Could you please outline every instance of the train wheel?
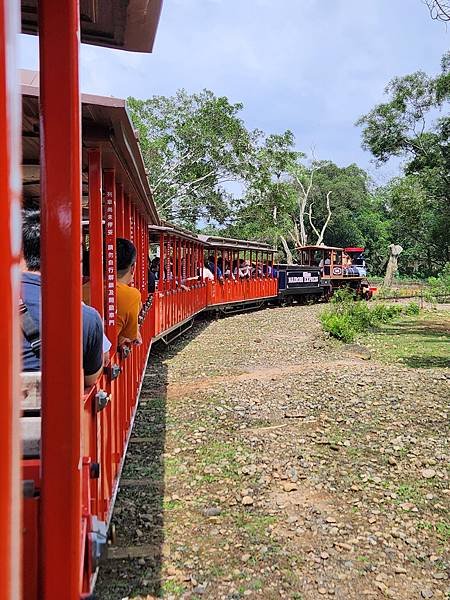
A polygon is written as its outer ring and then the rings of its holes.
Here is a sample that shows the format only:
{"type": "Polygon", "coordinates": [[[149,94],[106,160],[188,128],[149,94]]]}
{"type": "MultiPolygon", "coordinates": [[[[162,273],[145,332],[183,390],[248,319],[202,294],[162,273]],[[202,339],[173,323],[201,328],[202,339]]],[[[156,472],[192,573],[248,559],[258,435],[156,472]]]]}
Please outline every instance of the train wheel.
{"type": "Polygon", "coordinates": [[[108,545],[115,545],[117,542],[117,534],[116,527],[114,523],[111,523],[111,524],[108,531],[108,545]]]}

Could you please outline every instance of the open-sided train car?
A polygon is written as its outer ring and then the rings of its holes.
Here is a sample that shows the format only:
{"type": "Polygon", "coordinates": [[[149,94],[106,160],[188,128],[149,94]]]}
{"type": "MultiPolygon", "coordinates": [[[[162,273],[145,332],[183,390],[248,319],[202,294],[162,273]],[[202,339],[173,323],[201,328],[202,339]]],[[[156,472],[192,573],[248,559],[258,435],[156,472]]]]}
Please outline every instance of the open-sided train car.
{"type": "MultiPolygon", "coordinates": [[[[135,137],[123,104],[107,99],[101,102],[85,98],[82,116],[79,88],[79,41],[128,50],[151,52],[161,8],[161,0],[144,3],[121,0],[98,0],[91,2],[44,0],[22,1],[22,31],[36,34],[39,21],[40,95],[26,89],[23,118],[23,189],[27,200],[41,207],[41,288],[42,308],[41,349],[42,378],[28,399],[36,404],[24,407],[43,425],[38,456],[26,456],[23,462],[23,502],[19,502],[19,479],[20,335],[19,301],[20,273],[18,266],[21,234],[20,211],[20,104],[14,59],[21,6],[17,0],[0,0],[0,93],[2,210],[0,223],[2,246],[1,284],[5,294],[7,328],[0,333],[7,370],[2,382],[3,405],[0,434],[3,462],[0,478],[3,490],[0,511],[2,530],[0,545],[0,598],[80,599],[90,597],[95,579],[95,562],[111,510],[140,384],[151,341],[150,320],[142,312],[142,344],[130,353],[118,352],[115,337],[115,288],[103,288],[104,276],[115,282],[114,253],[116,235],[132,238],[138,250],[135,281],[144,301],[147,295],[146,248],[149,224],[158,223],[135,137]],[[113,343],[110,363],[99,383],[88,390],[82,390],[81,347],[81,227],[83,211],[89,213],[90,280],[93,304],[105,316],[105,330],[113,343]],[[101,255],[104,246],[107,272],[104,274],[101,255]],[[86,128],[81,146],[82,120],[86,128]],[[82,208],[82,195],[89,200],[82,208]],[[23,507],[23,527],[19,521],[23,507]],[[20,543],[22,528],[25,540],[20,543]]],[[[23,420],[24,434],[29,429],[23,420]]]]}
{"type": "MultiPolygon", "coordinates": [[[[79,521],[70,523],[81,542],[79,594],[89,594],[93,587],[97,563],[106,535],[144,370],[154,333],[154,322],[148,311],[147,271],[148,225],[158,223],[158,217],[151,195],[138,145],[123,100],[82,96],[82,196],[79,201],[84,224],[83,235],[84,249],[89,251],[89,302],[104,319],[105,333],[112,344],[109,362],[98,384],[80,394],[76,407],[62,400],[60,389],[57,398],[47,392],[39,372],[24,374],[25,399],[23,403],[22,429],[24,441],[23,477],[24,481],[24,592],[27,599],[37,598],[44,594],[38,579],[38,570],[47,564],[43,544],[48,531],[66,530],[69,508],[78,502],[80,488],[73,483],[80,476],[82,513],[79,521]],[[115,246],[117,236],[130,239],[137,247],[137,261],[133,285],[140,291],[143,305],[140,328],[142,341],[140,346],[118,348],[116,326],[116,282],[117,276],[115,246]],[[49,469],[61,470],[57,481],[45,480],[49,469]],[[62,465],[65,449],[76,454],[78,458],[62,465]],[[73,435],[71,419],[79,420],[79,431],[73,435]],[[53,426],[47,425],[50,414],[53,426]]],[[[41,204],[42,188],[40,179],[39,88],[33,85],[35,74],[25,72],[23,88],[23,184],[24,204],[41,205],[41,219],[45,220],[45,207],[41,204]]],[[[53,313],[48,314],[43,305],[42,326],[42,345],[48,320],[54,332],[66,327],[65,307],[59,298],[61,281],[59,277],[51,283],[53,313]]],[[[59,255],[55,247],[51,246],[62,272],[71,256],[59,255]]],[[[53,357],[42,354],[42,379],[50,367],[53,357]]],[[[42,262],[46,260],[44,230],[42,236],[42,262]]],[[[56,339],[51,347],[52,354],[59,354],[56,339]]]]}
{"type": "Polygon", "coordinates": [[[276,297],[278,292],[277,280],[273,270],[273,261],[274,249],[267,244],[258,242],[211,236],[200,235],[199,237],[205,245],[205,261],[213,275],[213,279],[207,279],[208,289],[207,299],[208,309],[217,312],[228,313],[238,310],[255,308],[276,297]]]}

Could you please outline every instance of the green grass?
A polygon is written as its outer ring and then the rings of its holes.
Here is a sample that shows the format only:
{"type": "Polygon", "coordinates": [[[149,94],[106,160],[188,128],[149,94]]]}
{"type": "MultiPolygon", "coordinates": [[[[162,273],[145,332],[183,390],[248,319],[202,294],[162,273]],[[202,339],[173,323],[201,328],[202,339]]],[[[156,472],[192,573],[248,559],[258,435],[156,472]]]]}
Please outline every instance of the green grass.
{"type": "Polygon", "coordinates": [[[175,510],[180,507],[182,505],[181,501],[177,500],[167,500],[163,502],[163,509],[166,511],[171,511],[175,510]]]}
{"type": "Polygon", "coordinates": [[[397,497],[396,501],[400,503],[407,502],[412,502],[417,503],[421,501],[422,499],[421,493],[417,490],[415,486],[408,484],[400,484],[396,490],[397,497]]]}
{"type": "Polygon", "coordinates": [[[206,483],[211,483],[221,478],[231,479],[235,479],[239,478],[239,466],[237,460],[238,448],[226,442],[215,440],[198,448],[196,464],[198,465],[198,472],[202,477],[206,483]],[[213,467],[217,469],[217,473],[208,474],[200,472],[206,467],[213,467]]]}
{"type": "Polygon", "coordinates": [[[256,515],[247,518],[243,517],[241,521],[241,526],[251,537],[256,539],[260,538],[264,536],[269,526],[276,523],[276,516],[260,516],[256,515]]]}
{"type": "Polygon", "coordinates": [[[181,596],[185,591],[185,590],[184,586],[173,580],[167,580],[163,583],[162,587],[162,591],[163,595],[164,596],[168,594],[172,594],[177,596],[181,596]]]}
{"type": "Polygon", "coordinates": [[[450,367],[450,312],[425,311],[420,314],[406,317],[400,321],[390,324],[385,324],[378,330],[368,334],[365,341],[379,359],[389,363],[394,362],[404,364],[413,368],[441,368],[450,367]]]}
{"type": "Polygon", "coordinates": [[[358,335],[372,328],[378,327],[382,324],[391,321],[405,311],[416,313],[419,307],[413,303],[405,307],[398,305],[389,305],[378,303],[370,305],[364,301],[355,301],[352,294],[348,291],[343,289],[337,291],[333,297],[331,304],[321,313],[320,318],[323,329],[328,332],[332,336],[346,343],[352,342],[358,335]]]}
{"type": "Polygon", "coordinates": [[[447,542],[450,540],[450,522],[439,522],[435,527],[437,535],[439,536],[442,541],[447,542]]]}

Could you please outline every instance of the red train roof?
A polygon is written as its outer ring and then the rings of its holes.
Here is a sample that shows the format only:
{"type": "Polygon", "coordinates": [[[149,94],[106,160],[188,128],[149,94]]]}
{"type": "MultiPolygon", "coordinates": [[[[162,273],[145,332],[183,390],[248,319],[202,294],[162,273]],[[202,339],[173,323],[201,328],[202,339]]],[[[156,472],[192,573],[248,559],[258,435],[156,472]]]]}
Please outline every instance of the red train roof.
{"type": "MultiPolygon", "coordinates": [[[[103,168],[115,168],[119,180],[124,186],[124,191],[132,196],[143,212],[147,214],[151,223],[158,225],[160,221],[152,195],[139,145],[131,122],[126,109],[126,101],[121,99],[82,94],[81,99],[82,103],[83,149],[82,160],[83,174],[82,178],[83,196],[83,206],[87,207],[87,148],[92,147],[101,147],[103,168]]],[[[22,170],[23,174],[23,193],[26,198],[38,200],[40,196],[39,139],[39,108],[38,104],[39,90],[37,84],[39,79],[37,73],[32,71],[22,71],[23,136],[22,140],[23,160],[22,170]]]]}
{"type": "MultiPolygon", "coordinates": [[[[160,16],[163,0],[80,0],[80,14],[81,42],[90,44],[131,51],[148,53],[152,51],[160,16]]],[[[22,33],[38,34],[38,0],[21,0],[21,13],[22,33]]]]}
{"type": "Polygon", "coordinates": [[[343,249],[345,250],[343,251],[348,252],[364,252],[364,248],[362,247],[347,247],[343,249]]]}

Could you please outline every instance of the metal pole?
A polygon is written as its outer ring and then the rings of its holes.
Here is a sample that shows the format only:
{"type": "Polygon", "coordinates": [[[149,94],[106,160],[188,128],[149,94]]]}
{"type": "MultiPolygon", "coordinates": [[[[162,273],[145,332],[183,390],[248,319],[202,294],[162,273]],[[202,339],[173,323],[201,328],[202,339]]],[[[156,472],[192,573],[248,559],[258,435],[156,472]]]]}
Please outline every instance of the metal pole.
{"type": "Polygon", "coordinates": [[[16,43],[20,20],[19,3],[15,0],[0,0],[0,216],[0,253],[2,260],[0,267],[0,288],[2,292],[3,324],[0,328],[0,344],[3,350],[2,371],[0,379],[0,396],[2,400],[2,408],[0,416],[0,454],[2,461],[0,472],[0,598],[21,598],[21,521],[20,462],[19,433],[20,389],[19,377],[20,367],[19,350],[21,342],[18,309],[20,289],[20,270],[19,265],[21,241],[20,203],[21,191],[20,105],[15,59],[16,43]]]}
{"type": "Polygon", "coordinates": [[[89,241],[90,251],[89,255],[90,271],[90,296],[91,304],[100,314],[103,319],[104,309],[104,285],[103,262],[103,227],[102,222],[103,218],[102,195],[101,150],[97,148],[88,150],[88,165],[89,177],[88,181],[89,195],[89,241]]]}
{"type": "Polygon", "coordinates": [[[105,170],[104,174],[105,206],[104,212],[106,225],[105,234],[106,264],[106,296],[105,309],[106,313],[105,318],[105,332],[112,345],[112,355],[117,346],[117,321],[116,317],[117,309],[117,296],[116,292],[117,280],[116,257],[116,199],[115,172],[112,170],[105,170]]]}
{"type": "Polygon", "coordinates": [[[42,447],[41,556],[42,597],[46,600],[60,600],[62,591],[66,600],[80,599],[81,544],[81,370],[82,364],[81,277],[81,114],[78,67],[80,30],[79,23],[79,4],[77,0],[40,0],[38,8],[40,55],[41,193],[42,352],[42,447]],[[60,532],[64,523],[64,535],[60,532]]]}

